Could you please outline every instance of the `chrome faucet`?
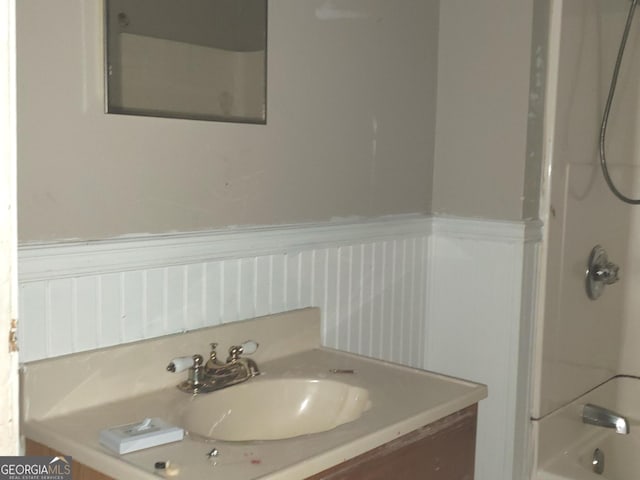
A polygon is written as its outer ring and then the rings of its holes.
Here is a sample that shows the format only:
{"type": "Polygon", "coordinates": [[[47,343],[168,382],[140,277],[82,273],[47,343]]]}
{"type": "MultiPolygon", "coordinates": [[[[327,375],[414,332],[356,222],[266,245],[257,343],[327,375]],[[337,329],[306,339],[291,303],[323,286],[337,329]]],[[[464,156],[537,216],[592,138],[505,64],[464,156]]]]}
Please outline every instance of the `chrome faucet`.
{"type": "Polygon", "coordinates": [[[583,407],[582,418],[583,423],[594,425],[602,427],[615,429],[617,434],[630,434],[630,428],[629,421],[624,417],[610,410],[603,407],[591,404],[587,404],[583,407]]]}
{"type": "Polygon", "coordinates": [[[188,379],[176,385],[181,391],[192,394],[207,393],[241,383],[261,373],[255,361],[241,356],[243,353],[250,354],[257,350],[258,344],[252,341],[248,341],[240,345],[235,345],[229,348],[229,355],[224,363],[218,360],[216,349],[218,344],[212,343],[209,358],[205,364],[202,355],[197,354],[190,357],[181,357],[173,359],[166,368],[170,372],[177,373],[188,369],[188,379]]]}

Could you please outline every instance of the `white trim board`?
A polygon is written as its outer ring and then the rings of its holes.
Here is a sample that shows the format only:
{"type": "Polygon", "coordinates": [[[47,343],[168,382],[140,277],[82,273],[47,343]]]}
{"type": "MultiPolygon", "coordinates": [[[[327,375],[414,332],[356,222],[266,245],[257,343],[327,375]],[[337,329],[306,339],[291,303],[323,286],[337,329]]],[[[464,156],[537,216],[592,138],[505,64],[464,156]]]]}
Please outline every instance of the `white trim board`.
{"type": "Polygon", "coordinates": [[[90,241],[71,241],[28,244],[19,247],[19,274],[21,283],[104,273],[108,273],[191,264],[201,262],[269,255],[277,253],[293,253],[321,248],[387,240],[391,240],[398,236],[436,234],[452,237],[501,241],[537,241],[540,237],[540,225],[538,221],[516,222],[436,216],[412,215],[399,215],[366,220],[260,227],[240,227],[201,232],[118,237],[113,239],[90,241]]]}
{"type": "Polygon", "coordinates": [[[362,220],[349,223],[344,221],[340,222],[259,227],[240,227],[201,232],[120,237],[106,240],[58,242],[22,245],[19,250],[20,282],[27,282],[63,278],[100,273],[109,273],[180,265],[283,253],[293,253],[320,248],[386,240],[400,236],[429,234],[431,229],[432,217],[418,215],[402,215],[370,220],[362,220]]]}
{"type": "Polygon", "coordinates": [[[492,242],[515,242],[519,243],[536,242],[541,239],[542,222],[535,220],[517,221],[494,220],[475,218],[466,218],[443,216],[434,216],[432,219],[432,233],[437,236],[443,236],[449,238],[453,238],[479,240],[484,240],[492,242]]]}

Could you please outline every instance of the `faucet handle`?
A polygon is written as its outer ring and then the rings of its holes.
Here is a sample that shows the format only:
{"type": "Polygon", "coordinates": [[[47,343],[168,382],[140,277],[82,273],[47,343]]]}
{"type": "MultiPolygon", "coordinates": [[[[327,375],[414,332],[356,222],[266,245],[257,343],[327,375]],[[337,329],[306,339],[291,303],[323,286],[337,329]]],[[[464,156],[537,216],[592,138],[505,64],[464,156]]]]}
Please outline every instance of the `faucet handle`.
{"type": "Polygon", "coordinates": [[[190,356],[183,357],[179,357],[175,358],[167,365],[166,370],[170,372],[175,373],[181,372],[185,370],[194,366],[194,357],[190,356]]]}
{"type": "Polygon", "coordinates": [[[252,340],[248,340],[243,343],[239,346],[242,348],[242,353],[249,355],[255,353],[260,345],[258,343],[252,340]]]}
{"type": "Polygon", "coordinates": [[[254,353],[257,349],[259,345],[256,341],[249,340],[240,345],[235,345],[229,348],[229,355],[227,359],[227,363],[237,361],[241,354],[250,354],[254,353]]]}

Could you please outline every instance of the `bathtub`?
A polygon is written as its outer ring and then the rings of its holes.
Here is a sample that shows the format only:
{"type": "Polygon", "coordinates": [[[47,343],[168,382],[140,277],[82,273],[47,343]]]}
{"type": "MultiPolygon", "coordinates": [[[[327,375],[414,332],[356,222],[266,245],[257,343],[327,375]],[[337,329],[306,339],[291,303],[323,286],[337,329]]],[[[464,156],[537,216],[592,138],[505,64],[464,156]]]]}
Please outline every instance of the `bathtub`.
{"type": "Polygon", "coordinates": [[[539,441],[537,468],[533,480],[633,480],[640,479],[640,379],[619,375],[597,388],[540,420],[536,421],[539,441]],[[596,404],[615,411],[630,420],[630,435],[621,435],[610,429],[584,424],[581,419],[582,408],[587,403],[596,404]],[[601,474],[594,472],[594,454],[598,448],[604,458],[604,468],[601,474]]]}

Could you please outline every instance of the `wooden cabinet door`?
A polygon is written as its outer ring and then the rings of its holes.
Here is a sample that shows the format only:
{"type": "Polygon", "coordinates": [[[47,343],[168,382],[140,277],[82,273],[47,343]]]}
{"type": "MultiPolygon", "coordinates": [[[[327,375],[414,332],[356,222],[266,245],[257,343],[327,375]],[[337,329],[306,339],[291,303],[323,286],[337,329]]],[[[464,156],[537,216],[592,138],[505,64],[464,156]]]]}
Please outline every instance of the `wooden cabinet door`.
{"type": "MultiPolygon", "coordinates": [[[[75,480],[115,480],[114,479],[88,467],[81,463],[72,460],[72,479],[75,480]]],[[[27,439],[26,442],[26,455],[43,456],[54,456],[58,455],[62,456],[63,454],[52,449],[37,442],[27,439]]]]}
{"type": "Polygon", "coordinates": [[[477,404],[410,433],[341,464],[310,477],[308,480],[388,480],[392,479],[413,480],[472,480],[474,475],[477,404]]]}

